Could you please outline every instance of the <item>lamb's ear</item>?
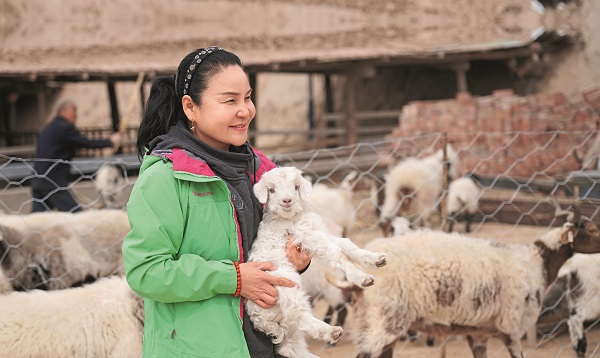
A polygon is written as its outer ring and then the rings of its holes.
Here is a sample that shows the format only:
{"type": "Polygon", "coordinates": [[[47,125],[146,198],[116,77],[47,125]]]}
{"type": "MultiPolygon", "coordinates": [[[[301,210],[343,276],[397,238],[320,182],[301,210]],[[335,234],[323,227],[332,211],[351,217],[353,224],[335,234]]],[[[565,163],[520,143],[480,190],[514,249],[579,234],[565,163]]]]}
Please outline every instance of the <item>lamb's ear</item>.
{"type": "Polygon", "coordinates": [[[300,197],[302,200],[306,200],[311,194],[312,190],[312,185],[310,182],[300,175],[298,175],[300,179],[299,188],[300,197]]]}
{"type": "Polygon", "coordinates": [[[259,180],[253,187],[254,193],[260,203],[265,204],[267,200],[268,196],[268,190],[264,180],[259,180]]]}

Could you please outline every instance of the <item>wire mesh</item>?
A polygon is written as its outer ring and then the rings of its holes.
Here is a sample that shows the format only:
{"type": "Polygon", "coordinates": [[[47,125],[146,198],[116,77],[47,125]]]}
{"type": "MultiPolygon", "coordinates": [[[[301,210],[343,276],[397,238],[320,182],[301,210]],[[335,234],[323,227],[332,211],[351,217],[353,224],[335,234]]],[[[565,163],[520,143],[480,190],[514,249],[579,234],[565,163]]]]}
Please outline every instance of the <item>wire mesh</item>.
{"type": "MultiPolygon", "coordinates": [[[[557,216],[557,210],[569,210],[573,201],[577,199],[584,215],[597,222],[600,193],[600,171],[581,169],[581,158],[588,153],[598,132],[555,131],[551,132],[510,132],[438,133],[303,152],[270,154],[271,158],[279,165],[298,166],[315,184],[323,184],[333,189],[340,189],[340,183],[349,172],[356,171],[359,175],[351,182],[350,191],[355,219],[347,236],[360,246],[383,235],[380,215],[387,174],[394,166],[410,157],[423,158],[434,154],[447,141],[459,155],[459,174],[476,176],[479,189],[478,208],[472,219],[471,233],[465,233],[465,223],[458,217],[442,217],[439,207],[446,198],[447,188],[443,189],[436,201],[436,210],[426,224],[434,229],[442,229],[444,220],[456,220],[454,230],[472,236],[509,243],[529,244],[545,232],[565,222],[566,216],[557,216]]],[[[57,215],[51,224],[39,225],[22,220],[23,239],[7,244],[0,258],[3,267],[11,250],[24,251],[28,239],[34,242],[54,231],[52,238],[43,240],[44,253],[1,281],[0,287],[7,287],[29,274],[29,281],[39,281],[39,276],[43,276],[41,288],[49,288],[51,282],[63,281],[90,266],[89,260],[111,261],[117,255],[126,229],[120,231],[110,244],[103,246],[97,235],[110,233],[100,222],[91,221],[79,225],[57,215]],[[57,277],[49,277],[46,271],[49,264],[58,253],[77,249],[85,251],[79,262],[57,277]],[[66,223],[68,238],[97,243],[93,248],[77,245],[68,246],[57,231],[58,226],[66,223]]],[[[573,308],[568,305],[568,287],[564,276],[549,288],[537,325],[523,341],[526,357],[576,357],[569,335],[568,322],[573,308]]],[[[29,180],[44,173],[34,173],[32,160],[0,155],[0,209],[5,212],[0,218],[1,228],[6,217],[27,218],[32,203],[29,180]]],[[[322,294],[316,293],[314,297],[314,314],[323,319],[329,309],[332,325],[342,319],[346,333],[336,345],[330,346],[317,340],[310,340],[311,351],[322,357],[355,356],[356,349],[352,342],[354,318],[349,302],[332,307],[322,294]]],[[[471,355],[465,337],[428,337],[417,334],[395,344],[394,357],[462,357],[471,355]]],[[[104,211],[97,185],[97,168],[110,160],[99,158],[80,162],[72,172],[74,181],[68,187],[88,213],[104,211]]],[[[136,178],[134,173],[140,164],[131,162],[121,163],[124,181],[117,189],[119,203],[124,205],[136,178]]],[[[600,346],[597,317],[586,317],[584,327],[587,339],[587,356],[596,356],[600,346]]],[[[508,353],[500,340],[494,337],[488,344],[488,357],[509,357],[508,353]]],[[[600,293],[586,305],[600,305],[600,293]]],[[[109,275],[122,272],[121,266],[101,274],[109,275]]]]}

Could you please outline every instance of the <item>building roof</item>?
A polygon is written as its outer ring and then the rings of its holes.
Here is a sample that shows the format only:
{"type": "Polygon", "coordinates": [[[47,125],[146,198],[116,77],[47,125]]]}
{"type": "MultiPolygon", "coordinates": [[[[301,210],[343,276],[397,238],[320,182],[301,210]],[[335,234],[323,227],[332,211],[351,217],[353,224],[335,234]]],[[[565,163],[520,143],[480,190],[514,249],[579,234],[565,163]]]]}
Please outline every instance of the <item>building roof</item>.
{"type": "Polygon", "coordinates": [[[311,0],[294,1],[266,0],[242,1],[176,0],[169,2],[157,0],[136,1],[118,0],[98,3],[62,1],[59,7],[55,1],[33,0],[26,2],[7,0],[0,14],[0,78],[31,81],[68,81],[118,79],[135,79],[138,72],[153,74],[173,73],[181,58],[192,49],[212,45],[218,45],[239,54],[249,71],[338,72],[351,65],[383,65],[452,62],[467,59],[487,59],[523,56],[540,49],[529,46],[544,30],[544,11],[535,0],[500,0],[492,1],[448,0],[426,1],[404,0],[373,0],[369,1],[311,0]]]}

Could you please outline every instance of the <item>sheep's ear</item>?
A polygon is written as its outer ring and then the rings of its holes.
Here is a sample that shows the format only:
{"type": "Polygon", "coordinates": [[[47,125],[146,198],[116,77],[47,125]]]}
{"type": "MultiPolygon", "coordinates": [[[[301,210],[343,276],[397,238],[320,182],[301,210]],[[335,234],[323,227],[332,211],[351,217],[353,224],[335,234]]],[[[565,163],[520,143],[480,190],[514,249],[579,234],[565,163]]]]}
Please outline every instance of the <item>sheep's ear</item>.
{"type": "Polygon", "coordinates": [[[268,196],[268,192],[267,187],[264,181],[263,180],[259,180],[253,187],[253,188],[255,195],[259,201],[259,202],[263,204],[266,203],[268,196]]]}
{"type": "Polygon", "coordinates": [[[302,200],[306,200],[311,194],[312,190],[312,184],[307,180],[300,175],[299,174],[300,181],[299,185],[300,185],[299,189],[300,197],[302,200]]]}

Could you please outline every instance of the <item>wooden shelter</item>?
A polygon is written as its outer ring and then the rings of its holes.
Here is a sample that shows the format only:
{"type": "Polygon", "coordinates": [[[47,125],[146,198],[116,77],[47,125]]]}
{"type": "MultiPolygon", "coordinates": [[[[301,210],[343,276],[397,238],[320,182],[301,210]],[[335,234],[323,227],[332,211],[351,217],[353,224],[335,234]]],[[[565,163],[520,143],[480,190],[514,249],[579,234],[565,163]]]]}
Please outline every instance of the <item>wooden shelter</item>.
{"type": "MultiPolygon", "coordinates": [[[[374,77],[378,68],[420,65],[453,72],[456,79],[456,92],[468,91],[467,74],[473,61],[512,61],[515,71],[523,70],[549,49],[544,42],[554,30],[544,28],[547,10],[538,2],[526,0],[500,0],[491,2],[441,1],[433,5],[387,0],[349,2],[342,5],[333,0],[316,3],[311,1],[285,2],[267,0],[247,3],[224,2],[218,6],[209,1],[164,3],[159,0],[136,3],[119,0],[109,7],[102,4],[65,4],[64,17],[52,20],[29,17],[29,13],[52,13],[50,4],[41,0],[33,0],[27,7],[16,1],[9,1],[3,10],[9,25],[0,47],[0,133],[8,139],[20,120],[18,100],[24,94],[35,97],[40,119],[47,113],[47,89],[67,82],[100,81],[105,83],[110,103],[113,130],[120,129],[121,106],[115,94],[115,83],[122,81],[149,81],[157,75],[172,75],[180,59],[192,48],[215,44],[231,50],[242,58],[253,83],[262,72],[280,72],[322,74],[325,78],[326,103],[330,104],[334,90],[341,90],[345,99],[342,113],[328,113],[341,130],[343,141],[334,144],[351,144],[359,141],[359,126],[383,115],[379,113],[358,113],[356,107],[357,85],[361,78],[374,77]],[[338,89],[333,89],[331,76],[346,77],[346,85],[338,89]],[[68,10],[83,15],[79,17],[67,17],[68,10]],[[198,14],[197,19],[186,14],[198,14]],[[223,14],[230,17],[223,21],[223,14]]],[[[138,100],[144,101],[143,85],[138,100]]],[[[328,105],[327,112],[333,112],[332,106],[328,105]]]]}

